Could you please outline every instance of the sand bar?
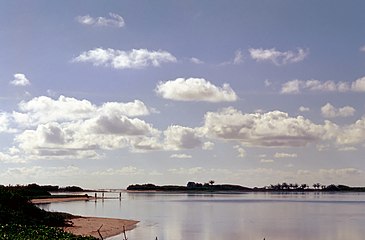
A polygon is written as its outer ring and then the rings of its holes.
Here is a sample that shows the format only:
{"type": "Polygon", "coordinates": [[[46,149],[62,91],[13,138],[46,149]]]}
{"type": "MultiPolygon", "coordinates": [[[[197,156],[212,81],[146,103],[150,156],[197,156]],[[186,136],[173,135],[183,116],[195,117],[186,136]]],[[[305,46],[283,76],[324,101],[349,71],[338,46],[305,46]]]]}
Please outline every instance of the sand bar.
{"type": "Polygon", "coordinates": [[[53,203],[60,202],[77,201],[86,201],[96,199],[93,197],[81,196],[79,197],[73,197],[55,198],[50,198],[36,199],[32,199],[31,202],[35,204],[42,204],[53,203]]]}
{"type": "Polygon", "coordinates": [[[72,219],[71,220],[74,226],[70,227],[65,227],[64,230],[68,232],[72,233],[76,235],[87,236],[93,236],[99,238],[99,235],[97,231],[101,226],[100,232],[104,239],[105,238],[117,235],[122,233],[124,226],[126,231],[131,230],[136,227],[137,222],[139,221],[108,218],[86,217],[80,217],[72,219]]]}

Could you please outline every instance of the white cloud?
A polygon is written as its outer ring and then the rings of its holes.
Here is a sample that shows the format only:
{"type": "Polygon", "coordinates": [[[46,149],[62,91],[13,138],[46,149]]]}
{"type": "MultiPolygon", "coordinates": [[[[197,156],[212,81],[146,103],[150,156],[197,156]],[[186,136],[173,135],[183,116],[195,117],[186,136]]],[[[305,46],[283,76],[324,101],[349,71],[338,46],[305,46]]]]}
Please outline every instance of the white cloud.
{"type": "Polygon", "coordinates": [[[293,153],[292,154],[288,153],[280,153],[278,152],[274,154],[274,157],[277,158],[297,158],[297,154],[293,153]]]}
{"type": "Polygon", "coordinates": [[[202,141],[200,136],[199,135],[198,130],[192,128],[184,127],[176,125],[172,125],[174,126],[170,126],[164,131],[165,141],[164,147],[168,150],[173,150],[190,149],[202,146],[202,141]]]}
{"type": "Polygon", "coordinates": [[[310,143],[313,143],[322,139],[326,139],[331,137],[335,127],[332,123],[327,121],[324,125],[318,125],[301,116],[295,117],[291,117],[286,113],[278,111],[263,113],[245,114],[231,107],[217,112],[210,112],[206,113],[203,129],[206,135],[215,138],[229,140],[236,140],[248,145],[274,147],[293,147],[304,146],[310,143]]]}
{"type": "Polygon", "coordinates": [[[94,18],[89,15],[80,16],[76,17],[76,19],[80,24],[87,25],[103,27],[104,26],[118,27],[120,28],[124,26],[125,26],[125,22],[123,18],[119,15],[114,13],[109,13],[109,18],[102,17],[98,17],[94,18]]]}
{"type": "Polygon", "coordinates": [[[329,178],[342,178],[348,176],[363,174],[363,171],[358,169],[352,168],[343,168],[341,169],[321,169],[319,170],[319,174],[329,178]]]}
{"type": "Polygon", "coordinates": [[[347,117],[352,116],[354,115],[356,110],[353,107],[347,106],[340,108],[336,108],[332,105],[329,103],[327,103],[327,104],[321,107],[321,112],[324,117],[328,118],[343,117],[347,117]]]}
{"type": "Polygon", "coordinates": [[[278,51],[274,48],[268,49],[259,48],[259,49],[250,48],[249,50],[251,58],[257,61],[270,61],[276,65],[283,65],[291,63],[296,63],[302,61],[306,58],[309,53],[310,52],[306,49],[299,48],[298,47],[297,52],[289,51],[284,52],[278,51]]]}
{"type": "Polygon", "coordinates": [[[310,111],[310,108],[308,107],[300,106],[299,109],[300,112],[306,112],[310,111]]]}
{"type": "Polygon", "coordinates": [[[292,80],[287,82],[282,85],[281,93],[286,94],[297,94],[305,90],[307,91],[330,92],[365,92],[365,76],[349,83],[347,82],[340,82],[328,81],[322,82],[318,80],[292,80]]]}
{"type": "Polygon", "coordinates": [[[281,93],[286,94],[295,94],[300,92],[301,84],[302,82],[299,80],[294,80],[287,82],[282,85],[281,93]]]}
{"type": "Polygon", "coordinates": [[[8,114],[4,112],[0,112],[0,133],[3,132],[8,132],[9,130],[9,116],[8,114]]]}
{"type": "Polygon", "coordinates": [[[213,142],[207,141],[208,142],[204,142],[202,148],[204,150],[212,150],[214,148],[215,144],[213,142]]]}
{"type": "Polygon", "coordinates": [[[363,77],[358,79],[353,82],[352,82],[351,86],[351,90],[357,92],[365,92],[365,77],[363,77]]]}
{"type": "Polygon", "coordinates": [[[237,145],[235,145],[234,148],[235,149],[238,151],[238,157],[243,158],[246,156],[246,151],[241,146],[237,145]]]}
{"type": "Polygon", "coordinates": [[[166,51],[158,50],[160,51],[150,51],[146,49],[133,49],[127,52],[128,51],[115,50],[110,48],[106,49],[100,48],[96,48],[82,53],[77,57],[73,59],[73,62],[89,62],[96,66],[106,66],[111,67],[117,69],[139,69],[151,66],[157,67],[164,63],[172,62],[176,62],[177,60],[172,54],[166,51]]]}
{"type": "Polygon", "coordinates": [[[359,50],[363,52],[365,52],[365,45],[361,47],[360,48],[359,50]]]}
{"type": "Polygon", "coordinates": [[[239,49],[235,51],[235,55],[233,60],[233,64],[241,64],[243,61],[244,57],[242,51],[239,49]]]}
{"type": "Polygon", "coordinates": [[[140,116],[149,115],[150,113],[149,109],[146,106],[142,101],[138,100],[134,100],[133,102],[124,103],[120,102],[108,102],[103,104],[98,110],[100,112],[107,115],[116,114],[119,116],[131,116],[129,117],[140,116]]]}
{"type": "Polygon", "coordinates": [[[231,60],[220,63],[219,66],[234,65],[238,65],[242,63],[243,63],[244,57],[244,56],[241,50],[239,49],[235,51],[233,59],[231,60]]]}
{"type": "Polygon", "coordinates": [[[15,86],[25,86],[30,85],[30,82],[24,74],[20,73],[16,73],[15,75],[14,73],[14,80],[13,80],[9,83],[15,86]]]}
{"type": "Polygon", "coordinates": [[[358,149],[356,147],[350,146],[345,146],[347,147],[342,147],[338,148],[338,151],[348,152],[351,151],[355,151],[358,149]]]}
{"type": "Polygon", "coordinates": [[[13,153],[6,153],[0,152],[0,162],[11,163],[24,163],[25,161],[25,159],[18,155],[19,154],[13,153]]]}
{"type": "Polygon", "coordinates": [[[153,150],[162,148],[159,139],[160,132],[150,124],[140,119],[131,117],[148,115],[149,111],[143,102],[136,100],[132,102],[125,103],[117,102],[107,102],[100,106],[97,106],[86,100],[80,100],[61,96],[55,100],[45,96],[40,96],[27,102],[23,101],[19,105],[20,112],[13,112],[12,119],[21,128],[27,129],[15,136],[15,140],[20,150],[29,155],[29,158],[43,158],[50,155],[54,158],[99,158],[99,150],[108,150],[129,147],[133,150],[153,150]]]}
{"type": "MultiPolygon", "coordinates": [[[[101,114],[85,120],[81,119],[76,121],[66,122],[61,123],[53,122],[38,125],[36,129],[28,129],[15,137],[15,141],[21,150],[35,158],[42,158],[46,156],[51,156],[54,158],[99,158],[97,151],[118,149],[127,147],[136,148],[148,147],[141,142],[148,142],[147,138],[151,138],[150,141],[157,139],[160,133],[149,124],[140,119],[114,115],[106,116],[101,114]]],[[[152,146],[151,141],[148,145],[152,146]]]]}
{"type": "Polygon", "coordinates": [[[159,82],[155,90],[158,95],[164,98],[179,101],[202,101],[213,102],[236,101],[238,97],[231,87],[226,83],[221,87],[217,87],[208,81],[202,78],[190,78],[186,79],[182,78],[177,78],[177,79],[164,82],[159,82]]]}
{"type": "Polygon", "coordinates": [[[347,126],[342,127],[339,131],[339,132],[336,136],[336,142],[341,145],[351,145],[363,143],[365,142],[365,117],[361,118],[363,119],[358,120],[354,123],[347,126]]]}
{"type": "Polygon", "coordinates": [[[269,80],[267,79],[264,81],[265,87],[270,87],[272,84],[273,83],[269,80]]]}
{"type": "Polygon", "coordinates": [[[85,119],[91,118],[91,117],[102,114],[106,116],[114,115],[115,116],[126,116],[130,117],[148,115],[149,111],[143,102],[136,100],[132,102],[125,103],[119,102],[109,102],[105,103],[101,106],[97,106],[86,100],[80,100],[69,97],[61,96],[56,100],[46,96],[42,96],[34,98],[29,101],[23,101],[19,103],[19,108],[20,112],[13,112],[13,117],[18,124],[25,125],[37,125],[42,123],[57,122],[64,122],[85,119]]]}
{"type": "Polygon", "coordinates": [[[191,62],[195,64],[202,64],[205,62],[197,58],[193,57],[191,59],[190,57],[190,62],[191,62]]]}
{"type": "Polygon", "coordinates": [[[170,169],[167,171],[173,174],[189,175],[193,175],[200,174],[204,172],[204,169],[201,167],[194,167],[192,168],[187,168],[189,169],[183,168],[176,168],[170,169]]]}
{"type": "Polygon", "coordinates": [[[100,171],[92,172],[92,175],[99,176],[115,176],[113,175],[122,176],[129,176],[142,175],[146,174],[144,169],[139,169],[133,166],[126,166],[128,167],[117,168],[119,169],[111,168],[100,171]]]}
{"type": "Polygon", "coordinates": [[[172,158],[185,159],[189,159],[193,157],[191,155],[183,154],[173,154],[169,157],[172,158]]]}
{"type": "Polygon", "coordinates": [[[274,163],[274,160],[270,159],[261,159],[260,162],[263,163],[274,163]]]}

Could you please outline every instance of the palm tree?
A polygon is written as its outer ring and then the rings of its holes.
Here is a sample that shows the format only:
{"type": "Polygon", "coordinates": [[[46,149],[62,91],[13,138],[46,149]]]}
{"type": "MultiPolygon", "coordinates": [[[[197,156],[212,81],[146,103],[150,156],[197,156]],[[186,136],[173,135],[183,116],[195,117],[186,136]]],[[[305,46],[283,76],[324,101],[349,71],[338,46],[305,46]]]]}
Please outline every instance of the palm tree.
{"type": "Polygon", "coordinates": [[[306,184],[302,184],[301,183],[300,188],[304,190],[305,189],[309,186],[306,184]]]}

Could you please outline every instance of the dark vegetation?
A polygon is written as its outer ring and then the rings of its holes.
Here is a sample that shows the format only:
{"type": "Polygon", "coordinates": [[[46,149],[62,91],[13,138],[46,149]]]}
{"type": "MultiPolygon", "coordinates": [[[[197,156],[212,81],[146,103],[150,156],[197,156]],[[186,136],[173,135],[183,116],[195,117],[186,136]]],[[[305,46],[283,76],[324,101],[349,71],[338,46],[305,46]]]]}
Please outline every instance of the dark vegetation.
{"type": "Polygon", "coordinates": [[[185,186],[179,186],[171,185],[159,186],[152,184],[141,184],[132,185],[128,186],[127,190],[134,191],[161,191],[184,192],[214,192],[237,191],[249,191],[252,189],[245,187],[244,187],[237,185],[230,185],[226,184],[222,185],[214,185],[214,181],[209,181],[211,182],[203,184],[201,183],[190,182],[185,186]]]}
{"type": "MultiPolygon", "coordinates": [[[[75,186],[71,186],[61,187],[53,185],[45,185],[41,186],[34,183],[27,185],[23,185],[7,186],[6,189],[16,192],[21,195],[25,197],[32,198],[46,197],[50,197],[51,195],[50,191],[51,192],[85,192],[85,190],[79,187],[75,186]]],[[[5,185],[0,187],[5,188],[5,185]]]]}
{"type": "Polygon", "coordinates": [[[278,183],[278,184],[261,187],[257,187],[251,188],[238,185],[223,184],[219,185],[214,185],[215,182],[212,180],[208,183],[204,183],[188,182],[186,186],[167,185],[161,186],[156,185],[152,184],[137,184],[128,186],[127,190],[132,191],[154,191],[177,192],[301,192],[306,191],[335,192],[365,192],[365,187],[352,187],[344,185],[336,185],[332,184],[327,186],[319,183],[312,184],[312,189],[309,184],[286,183],[278,183]]]}
{"type": "Polygon", "coordinates": [[[19,186],[11,187],[0,186],[0,239],[7,239],[11,240],[22,239],[27,239],[31,240],[35,239],[40,240],[44,239],[67,240],[90,240],[96,238],[86,237],[81,237],[63,232],[62,227],[68,226],[70,224],[69,220],[74,216],[64,213],[48,212],[39,208],[30,202],[30,199],[36,196],[50,196],[50,193],[36,185],[32,184],[24,187],[19,186]]]}

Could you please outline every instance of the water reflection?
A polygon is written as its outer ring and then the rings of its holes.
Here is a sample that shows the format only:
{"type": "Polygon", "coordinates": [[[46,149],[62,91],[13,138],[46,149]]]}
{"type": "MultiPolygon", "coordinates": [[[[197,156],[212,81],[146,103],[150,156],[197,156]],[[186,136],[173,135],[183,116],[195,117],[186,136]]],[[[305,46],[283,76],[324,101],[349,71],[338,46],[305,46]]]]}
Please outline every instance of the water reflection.
{"type": "MultiPolygon", "coordinates": [[[[357,240],[364,239],[365,231],[363,227],[365,223],[365,194],[317,194],[313,193],[281,194],[256,193],[239,195],[235,194],[230,195],[214,194],[169,194],[147,193],[123,193],[122,200],[116,199],[107,199],[103,201],[59,203],[44,205],[48,210],[57,211],[65,211],[80,215],[134,219],[141,221],[137,228],[127,234],[130,240],[144,240],[153,239],[157,236],[159,240],[212,240],[219,239],[242,240],[262,240],[265,236],[266,240],[341,240],[346,239],[357,240]]],[[[111,239],[123,239],[119,236],[111,239]]]]}

